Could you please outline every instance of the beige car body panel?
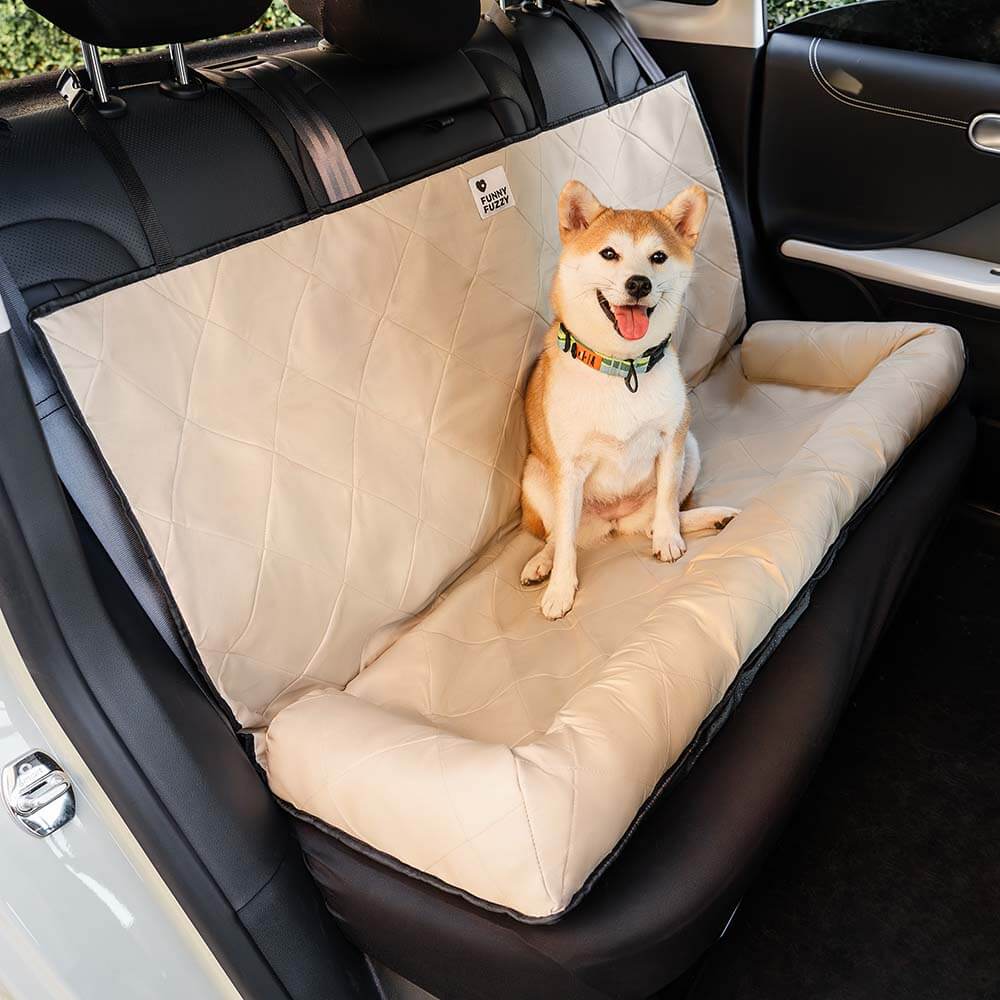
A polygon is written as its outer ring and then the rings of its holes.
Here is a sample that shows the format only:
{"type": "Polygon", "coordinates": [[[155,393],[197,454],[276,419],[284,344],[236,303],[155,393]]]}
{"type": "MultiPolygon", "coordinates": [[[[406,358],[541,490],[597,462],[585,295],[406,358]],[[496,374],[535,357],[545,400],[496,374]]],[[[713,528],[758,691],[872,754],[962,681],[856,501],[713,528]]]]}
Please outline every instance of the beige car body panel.
{"type": "Polygon", "coordinates": [[[147,998],[188,997],[200,1000],[234,1000],[240,996],[55,719],[30,676],[4,620],[0,616],[0,767],[37,748],[56,759],[72,780],[76,801],[76,816],[47,838],[36,838],[20,827],[5,807],[0,812],[0,1000],[143,1000],[147,998]]]}

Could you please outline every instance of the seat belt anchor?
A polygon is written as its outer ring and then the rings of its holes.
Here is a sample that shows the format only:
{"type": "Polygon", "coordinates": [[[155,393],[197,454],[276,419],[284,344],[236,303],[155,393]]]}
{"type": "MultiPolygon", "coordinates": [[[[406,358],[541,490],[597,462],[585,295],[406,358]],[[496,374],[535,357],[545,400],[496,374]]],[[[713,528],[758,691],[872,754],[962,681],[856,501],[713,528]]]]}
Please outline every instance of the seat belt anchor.
{"type": "Polygon", "coordinates": [[[56,87],[57,91],[71,109],[84,90],[78,74],[74,69],[70,67],[63,69],[57,80],[56,87]]]}
{"type": "Polygon", "coordinates": [[[86,78],[82,79],[75,69],[68,67],[63,70],[57,80],[56,89],[66,102],[71,111],[75,112],[80,100],[92,100],[94,109],[104,118],[119,118],[127,112],[127,105],[124,99],[118,95],[109,91],[96,47],[87,43],[80,43],[84,59],[86,78]]]}

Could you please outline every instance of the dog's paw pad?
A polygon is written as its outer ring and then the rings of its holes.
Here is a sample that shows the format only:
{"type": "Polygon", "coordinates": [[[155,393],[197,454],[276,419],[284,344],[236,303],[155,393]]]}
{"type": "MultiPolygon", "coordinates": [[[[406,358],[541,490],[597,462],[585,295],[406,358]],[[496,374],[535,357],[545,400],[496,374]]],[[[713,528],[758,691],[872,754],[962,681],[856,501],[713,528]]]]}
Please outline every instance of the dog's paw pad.
{"type": "Polygon", "coordinates": [[[542,597],[541,606],[542,613],[548,620],[557,620],[565,616],[573,607],[576,589],[575,585],[554,584],[550,583],[542,597]]]}
{"type": "Polygon", "coordinates": [[[520,581],[522,585],[529,586],[541,582],[550,575],[553,563],[552,556],[544,549],[526,563],[521,572],[520,581]]]}
{"type": "Polygon", "coordinates": [[[729,512],[715,521],[713,526],[715,530],[721,531],[724,528],[740,513],[740,510],[736,508],[728,508],[729,512]]]}
{"type": "Polygon", "coordinates": [[[686,551],[687,546],[682,536],[678,534],[659,538],[654,537],[653,550],[654,557],[665,562],[674,562],[681,558],[686,551]]]}

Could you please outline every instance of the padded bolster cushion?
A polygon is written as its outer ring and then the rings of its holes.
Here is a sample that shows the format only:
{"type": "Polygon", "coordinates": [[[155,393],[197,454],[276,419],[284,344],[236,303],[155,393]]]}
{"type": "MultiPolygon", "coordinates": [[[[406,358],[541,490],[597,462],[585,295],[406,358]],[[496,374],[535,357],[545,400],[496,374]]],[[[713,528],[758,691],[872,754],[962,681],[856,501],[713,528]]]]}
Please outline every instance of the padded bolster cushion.
{"type": "Polygon", "coordinates": [[[136,0],[25,0],[28,6],[76,39],[106,47],[132,47],[197,41],[245,29],[253,24],[267,8],[269,0],[171,0],[165,3],[140,2],[136,0]]]}
{"type": "Polygon", "coordinates": [[[855,388],[877,364],[907,343],[906,336],[917,337],[924,335],[923,327],[909,327],[909,335],[901,334],[899,339],[886,337],[884,330],[880,325],[819,323],[772,322],[756,326],[756,336],[744,340],[742,352],[742,365],[747,378],[755,382],[772,382],[838,390],[855,388]]]}
{"type": "Polygon", "coordinates": [[[548,918],[564,910],[590,874],[616,845],[658,782],[726,691],[746,657],[760,644],[811,576],[840,531],[907,445],[952,396],[965,365],[961,339],[953,329],[915,324],[829,324],[820,329],[794,323],[761,323],[747,333],[741,353],[776,360],[790,350],[813,383],[844,378],[821,346],[829,342],[870,345],[868,374],[855,367],[856,387],[838,392],[755,383],[741,363],[740,346],[693,392],[694,432],[703,445],[705,464],[695,503],[743,505],[743,512],[717,536],[694,540],[684,561],[666,567],[649,558],[646,540],[623,539],[583,555],[577,606],[565,622],[547,623],[537,610],[537,590],[520,586],[517,573],[537,543],[521,534],[484,557],[423,619],[344,691],[317,692],[281,712],[268,729],[267,756],[272,787],[282,799],[423,872],[523,915],[548,918]]]}
{"type": "Polygon", "coordinates": [[[289,7],[310,24],[325,38],[364,62],[385,65],[425,60],[456,51],[472,37],[479,21],[480,7],[478,0],[422,0],[418,3],[401,3],[395,0],[288,0],[289,7]]]}

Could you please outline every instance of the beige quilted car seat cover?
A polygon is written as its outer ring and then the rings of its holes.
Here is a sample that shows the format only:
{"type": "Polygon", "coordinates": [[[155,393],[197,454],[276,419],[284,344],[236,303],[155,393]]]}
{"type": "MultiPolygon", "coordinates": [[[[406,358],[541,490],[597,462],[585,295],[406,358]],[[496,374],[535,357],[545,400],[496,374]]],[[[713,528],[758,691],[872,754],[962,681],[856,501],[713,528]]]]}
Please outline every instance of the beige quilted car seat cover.
{"type": "Polygon", "coordinates": [[[908,325],[759,323],[731,350],[744,325],[739,264],[715,163],[683,77],[622,104],[315,221],[63,309],[40,322],[78,405],[150,542],[211,679],[245,727],[254,730],[273,790],[296,808],[451,886],[531,918],[558,915],[625,832],[638,810],[891,464],[950,397],[964,368],[961,342],[953,329],[908,325]],[[575,176],[613,206],[659,207],[693,180],[708,188],[711,204],[676,345],[693,391],[694,429],[705,457],[696,502],[741,506],[744,512],[718,536],[692,540],[687,556],[672,566],[651,559],[646,539],[621,539],[582,555],[577,606],[564,621],[549,624],[538,611],[539,588],[522,588],[517,573],[537,542],[516,530],[519,477],[525,454],[522,390],[550,320],[546,291],[558,252],[556,195],[575,176]],[[468,180],[497,165],[505,170],[517,207],[480,220],[468,180]]]}

